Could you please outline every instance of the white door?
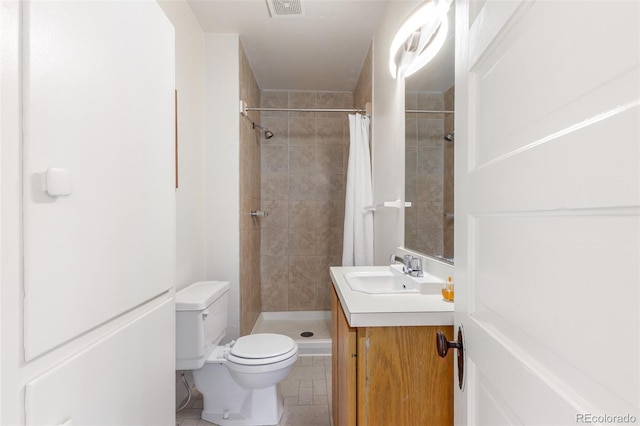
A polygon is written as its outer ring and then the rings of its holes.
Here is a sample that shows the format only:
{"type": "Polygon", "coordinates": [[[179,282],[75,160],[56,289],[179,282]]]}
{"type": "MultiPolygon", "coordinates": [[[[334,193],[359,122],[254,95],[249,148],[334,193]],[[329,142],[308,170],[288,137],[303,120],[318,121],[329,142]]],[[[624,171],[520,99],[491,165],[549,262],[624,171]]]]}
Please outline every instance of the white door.
{"type": "Polygon", "coordinates": [[[456,425],[640,423],[639,384],[640,135],[640,1],[471,1],[456,1],[457,56],[456,73],[456,325],[462,323],[466,337],[465,389],[456,391],[456,425]]]}

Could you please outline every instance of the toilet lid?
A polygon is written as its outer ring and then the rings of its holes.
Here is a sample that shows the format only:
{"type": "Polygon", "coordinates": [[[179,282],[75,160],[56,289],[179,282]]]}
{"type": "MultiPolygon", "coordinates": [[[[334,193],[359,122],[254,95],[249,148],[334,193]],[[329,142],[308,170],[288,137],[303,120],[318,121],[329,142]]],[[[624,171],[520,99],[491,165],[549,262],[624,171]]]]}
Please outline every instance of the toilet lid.
{"type": "Polygon", "coordinates": [[[230,354],[238,358],[253,360],[278,357],[279,359],[283,355],[288,354],[296,350],[297,346],[294,341],[290,337],[282,335],[269,333],[260,333],[240,337],[231,348],[230,354]]]}
{"type": "Polygon", "coordinates": [[[227,354],[226,359],[229,363],[241,365],[246,366],[265,366],[275,364],[280,362],[285,361],[297,356],[298,352],[297,347],[295,347],[287,352],[283,354],[273,357],[263,358],[244,358],[235,356],[231,353],[227,354]]]}

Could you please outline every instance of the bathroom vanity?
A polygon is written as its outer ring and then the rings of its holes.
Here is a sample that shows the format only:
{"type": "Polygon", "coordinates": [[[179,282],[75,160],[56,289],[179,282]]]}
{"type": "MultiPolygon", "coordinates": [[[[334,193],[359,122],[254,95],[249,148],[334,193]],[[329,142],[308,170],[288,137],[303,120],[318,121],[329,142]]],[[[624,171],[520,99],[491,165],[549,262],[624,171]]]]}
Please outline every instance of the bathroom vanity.
{"type": "Polygon", "coordinates": [[[389,267],[332,267],[331,274],[333,282],[332,303],[332,395],[333,425],[338,426],[436,425],[444,426],[453,424],[453,357],[439,358],[436,349],[436,332],[443,331],[450,340],[453,336],[453,304],[443,301],[441,296],[435,294],[415,293],[367,293],[352,290],[344,275],[359,271],[369,274],[384,273],[389,267]]]}

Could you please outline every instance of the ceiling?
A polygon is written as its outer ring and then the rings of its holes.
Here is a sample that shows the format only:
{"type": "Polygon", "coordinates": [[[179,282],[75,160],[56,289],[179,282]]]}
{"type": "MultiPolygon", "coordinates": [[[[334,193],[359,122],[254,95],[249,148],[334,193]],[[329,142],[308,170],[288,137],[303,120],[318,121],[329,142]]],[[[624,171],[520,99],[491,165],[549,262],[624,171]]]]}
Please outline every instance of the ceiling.
{"type": "MultiPolygon", "coordinates": [[[[374,33],[379,24],[388,0],[301,0],[304,16],[271,18],[266,0],[187,0],[190,6],[205,33],[239,33],[259,86],[263,90],[304,90],[349,91],[354,88],[374,33]]],[[[436,78],[438,67],[430,67],[432,87],[412,89],[419,90],[444,91],[453,83],[453,75],[449,76],[452,82],[441,90],[433,85],[438,80],[437,86],[448,84],[440,82],[441,77],[436,78]]],[[[418,75],[412,77],[413,83],[421,79],[418,75]]]]}

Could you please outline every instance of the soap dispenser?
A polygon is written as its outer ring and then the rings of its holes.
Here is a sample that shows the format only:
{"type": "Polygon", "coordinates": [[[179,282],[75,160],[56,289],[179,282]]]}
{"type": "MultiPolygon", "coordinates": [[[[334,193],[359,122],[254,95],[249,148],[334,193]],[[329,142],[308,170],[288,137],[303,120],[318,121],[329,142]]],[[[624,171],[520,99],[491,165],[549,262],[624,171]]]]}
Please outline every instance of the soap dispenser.
{"type": "Polygon", "coordinates": [[[445,301],[452,302],[454,301],[454,286],[451,275],[449,276],[446,283],[443,285],[442,292],[443,297],[445,301]]]}

